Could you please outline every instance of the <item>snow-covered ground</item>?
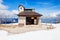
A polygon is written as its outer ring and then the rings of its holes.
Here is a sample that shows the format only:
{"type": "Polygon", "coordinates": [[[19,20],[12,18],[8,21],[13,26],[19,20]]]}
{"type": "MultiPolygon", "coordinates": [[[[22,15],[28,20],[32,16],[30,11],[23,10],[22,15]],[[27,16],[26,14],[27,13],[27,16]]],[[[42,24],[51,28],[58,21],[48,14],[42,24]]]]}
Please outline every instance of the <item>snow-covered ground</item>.
{"type": "Polygon", "coordinates": [[[49,30],[43,30],[33,31],[35,32],[32,31],[20,34],[10,35],[8,35],[8,32],[3,30],[0,30],[0,40],[60,40],[60,24],[54,24],[52,25],[57,28],[49,30]]]}

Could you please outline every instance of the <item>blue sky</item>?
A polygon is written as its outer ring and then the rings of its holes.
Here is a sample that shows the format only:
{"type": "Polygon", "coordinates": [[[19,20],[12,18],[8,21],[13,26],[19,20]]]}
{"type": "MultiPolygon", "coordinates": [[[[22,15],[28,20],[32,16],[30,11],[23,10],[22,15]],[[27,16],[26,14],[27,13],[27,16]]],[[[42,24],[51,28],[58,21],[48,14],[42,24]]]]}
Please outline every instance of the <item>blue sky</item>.
{"type": "Polygon", "coordinates": [[[3,0],[3,3],[1,4],[9,6],[8,7],[9,12],[10,11],[14,10],[18,10],[18,6],[21,4],[22,5],[26,8],[31,8],[35,9],[35,11],[45,16],[52,14],[54,12],[60,11],[60,0],[3,0]]]}

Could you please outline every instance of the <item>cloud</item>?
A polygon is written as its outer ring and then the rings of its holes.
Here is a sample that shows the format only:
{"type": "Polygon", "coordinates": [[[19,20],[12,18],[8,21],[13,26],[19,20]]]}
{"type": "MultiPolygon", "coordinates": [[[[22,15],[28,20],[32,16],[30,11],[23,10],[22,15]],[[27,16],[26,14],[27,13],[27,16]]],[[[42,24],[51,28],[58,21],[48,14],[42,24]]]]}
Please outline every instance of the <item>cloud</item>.
{"type": "Polygon", "coordinates": [[[18,14],[18,10],[11,10],[13,11],[5,10],[0,10],[0,14],[8,15],[17,14],[18,14]]]}
{"type": "Polygon", "coordinates": [[[8,9],[8,6],[2,4],[3,2],[4,1],[0,0],[0,10],[4,9],[8,9]]]}
{"type": "Polygon", "coordinates": [[[3,15],[8,14],[11,13],[7,10],[0,10],[0,14],[5,14],[3,15]]]}
{"type": "Polygon", "coordinates": [[[5,10],[0,10],[0,16],[1,14],[0,19],[1,17],[4,18],[6,17],[7,18],[17,18],[18,10],[11,10],[13,11],[5,10]]]}
{"type": "Polygon", "coordinates": [[[12,10],[12,13],[17,14],[18,14],[18,10],[12,10]]]}
{"type": "Polygon", "coordinates": [[[0,0],[0,4],[4,1],[0,0]]]}
{"type": "Polygon", "coordinates": [[[8,6],[6,6],[2,4],[0,4],[0,10],[4,9],[8,9],[8,6]]]}
{"type": "Polygon", "coordinates": [[[18,14],[18,10],[11,10],[13,11],[8,10],[9,7],[5,5],[2,4],[3,0],[0,0],[0,15],[3,17],[9,17],[7,18],[17,17],[16,14],[18,14]]]}
{"type": "Polygon", "coordinates": [[[59,14],[60,16],[60,11],[56,11],[58,12],[54,12],[50,14],[50,17],[58,17],[59,14]]]}

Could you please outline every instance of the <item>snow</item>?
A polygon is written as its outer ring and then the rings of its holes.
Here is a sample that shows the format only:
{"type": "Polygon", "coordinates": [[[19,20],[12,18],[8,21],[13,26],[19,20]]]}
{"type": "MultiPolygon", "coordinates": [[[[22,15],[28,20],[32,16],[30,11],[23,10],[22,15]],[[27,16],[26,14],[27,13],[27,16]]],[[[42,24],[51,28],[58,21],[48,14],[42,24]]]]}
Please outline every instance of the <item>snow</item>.
{"type": "Polygon", "coordinates": [[[3,30],[0,30],[0,40],[60,40],[60,24],[51,24],[55,27],[57,27],[55,29],[47,30],[42,30],[36,31],[32,31],[20,34],[8,35],[8,32],[3,30]]]}

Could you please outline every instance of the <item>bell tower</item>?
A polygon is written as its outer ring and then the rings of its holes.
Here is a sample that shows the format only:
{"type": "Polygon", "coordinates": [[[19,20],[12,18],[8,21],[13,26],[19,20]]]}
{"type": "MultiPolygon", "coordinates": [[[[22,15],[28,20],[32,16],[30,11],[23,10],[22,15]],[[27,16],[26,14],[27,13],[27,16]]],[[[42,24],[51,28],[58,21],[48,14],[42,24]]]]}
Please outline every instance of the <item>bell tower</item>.
{"type": "Polygon", "coordinates": [[[19,10],[18,8],[19,12],[19,13],[24,11],[24,7],[21,5],[19,5],[19,10]]]}

